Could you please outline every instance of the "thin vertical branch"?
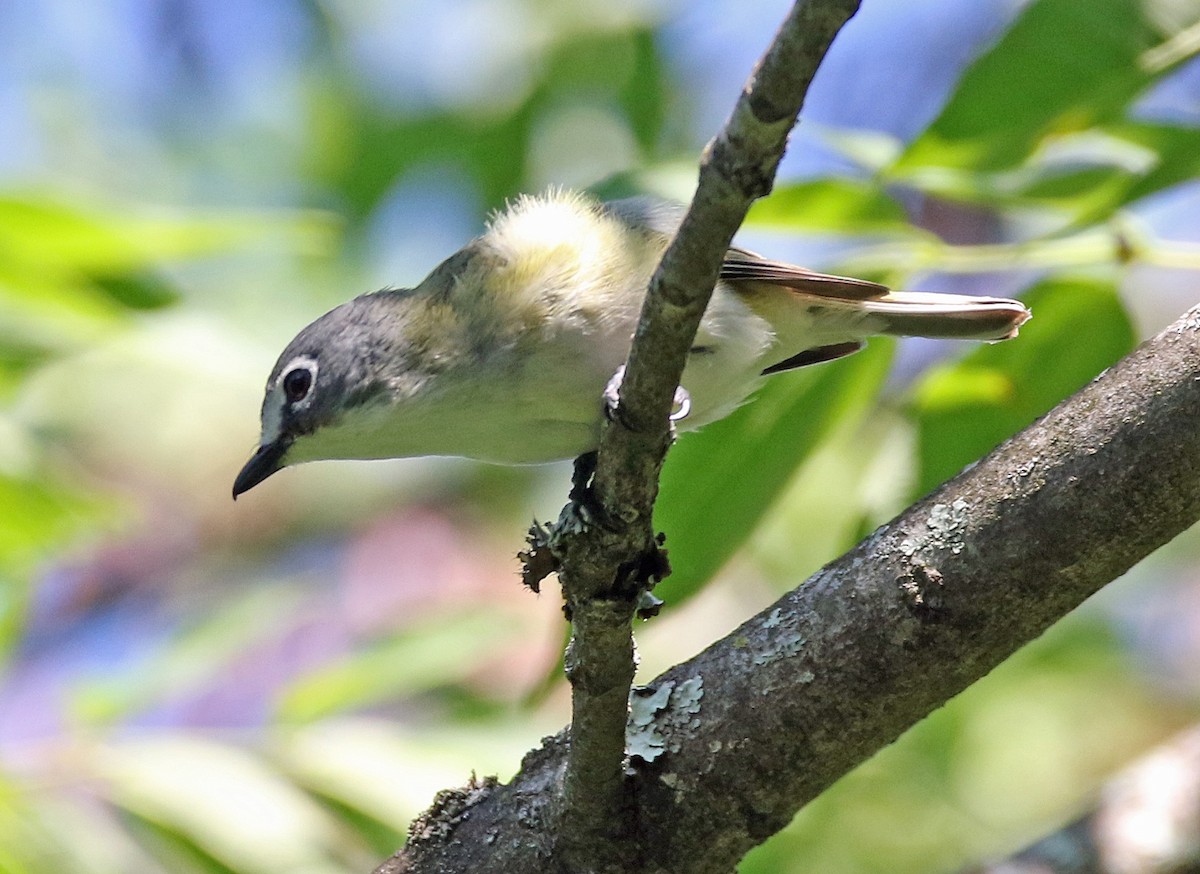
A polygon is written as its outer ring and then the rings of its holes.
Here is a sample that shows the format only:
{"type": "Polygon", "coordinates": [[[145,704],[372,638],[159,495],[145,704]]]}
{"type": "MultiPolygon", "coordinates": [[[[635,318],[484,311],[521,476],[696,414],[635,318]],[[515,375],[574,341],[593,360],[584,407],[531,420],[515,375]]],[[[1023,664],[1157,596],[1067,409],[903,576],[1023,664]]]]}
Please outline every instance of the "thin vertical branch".
{"type": "Polygon", "coordinates": [[[602,437],[588,505],[568,507],[551,537],[551,547],[561,563],[560,578],[574,631],[567,664],[573,692],[570,750],[564,778],[558,849],[566,866],[578,871],[632,870],[628,850],[636,812],[628,804],[625,774],[625,734],[628,700],[634,672],[631,624],[635,600],[661,568],[651,520],[661,467],[670,442],[668,418],[691,345],[718,276],[723,257],[753,200],[768,193],[813,76],[837,32],[858,9],[858,0],[798,0],[745,87],[725,128],[709,145],[702,160],[697,191],[681,227],[652,279],[629,357],[614,416],[602,437]]]}

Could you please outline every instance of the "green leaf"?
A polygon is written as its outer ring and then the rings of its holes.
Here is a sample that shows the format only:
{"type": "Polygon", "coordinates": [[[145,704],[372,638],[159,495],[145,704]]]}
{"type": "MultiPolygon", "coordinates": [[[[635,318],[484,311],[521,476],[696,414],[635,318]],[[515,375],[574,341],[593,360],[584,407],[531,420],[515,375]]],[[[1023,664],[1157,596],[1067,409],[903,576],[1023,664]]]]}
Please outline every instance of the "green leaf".
{"type": "Polygon", "coordinates": [[[822,179],[779,187],[767,198],[755,202],[747,215],[747,225],[791,230],[798,229],[844,233],[915,232],[903,208],[876,184],[848,179],[822,179]]]}
{"type": "Polygon", "coordinates": [[[1015,196],[996,198],[1007,205],[1022,204],[1046,207],[1064,212],[1071,216],[1074,224],[1089,223],[1102,219],[1127,198],[1126,194],[1136,181],[1135,175],[1118,167],[1108,166],[1037,173],[1018,189],[1015,196]]]}
{"type": "Polygon", "coordinates": [[[124,307],[136,310],[150,310],[163,308],[177,302],[180,296],[165,280],[149,271],[139,270],[112,274],[97,275],[92,278],[92,284],[109,298],[124,307]]]}
{"type": "Polygon", "coordinates": [[[5,507],[5,523],[0,528],[0,568],[8,572],[26,573],[51,550],[96,521],[104,505],[99,501],[41,480],[33,481],[0,474],[0,506],[5,507]]]}
{"type": "Polygon", "coordinates": [[[915,176],[929,166],[984,171],[1014,167],[1024,161],[1045,137],[1083,130],[1119,115],[1150,84],[1175,66],[1181,57],[1157,64],[1147,53],[1162,42],[1162,34],[1152,21],[1154,11],[1149,0],[1034,0],[997,44],[973,63],[937,119],[903,154],[892,170],[899,176],[915,176]]]}
{"type": "Polygon", "coordinates": [[[332,874],[331,851],[337,839],[336,821],[306,794],[258,756],[232,746],[180,733],[138,738],[94,749],[85,763],[102,780],[112,803],[172,834],[176,834],[232,870],[252,874],[299,870],[332,874]]]}
{"type": "MultiPolygon", "coordinates": [[[[23,782],[6,783],[0,774],[0,871],[4,874],[105,874],[129,870],[132,858],[142,859],[142,853],[126,830],[127,823],[114,816],[92,797],[49,789],[40,777],[27,774],[23,782]]],[[[177,874],[184,874],[192,869],[172,866],[169,870],[177,874]]],[[[139,871],[148,870],[143,866],[136,866],[139,871]]]]}
{"type": "Polygon", "coordinates": [[[1200,175],[1200,129],[1147,123],[1124,122],[1095,129],[1056,141],[1054,148],[1037,157],[1026,167],[1001,179],[974,178],[952,193],[968,199],[982,197],[998,205],[1046,207],[1064,213],[1075,227],[1108,220],[1119,208],[1200,175]]]}
{"type": "Polygon", "coordinates": [[[328,242],[329,222],[316,214],[246,215],[223,214],[210,217],[144,210],[136,214],[95,209],[59,202],[49,197],[24,197],[0,195],[0,262],[10,274],[19,270],[33,277],[67,277],[119,275],[140,270],[156,262],[211,255],[255,243],[282,232],[307,247],[324,245],[328,242]]]}
{"type": "Polygon", "coordinates": [[[276,757],[295,782],[320,799],[376,849],[380,856],[389,854],[403,841],[403,827],[428,806],[438,792],[461,781],[472,768],[488,774],[511,767],[525,747],[504,743],[516,737],[505,725],[491,724],[487,738],[463,733],[452,725],[442,725],[435,734],[406,733],[395,724],[377,720],[326,719],[283,733],[276,757]]]}
{"type": "Polygon", "coordinates": [[[125,325],[129,311],[159,308],[174,302],[178,293],[156,270],[160,264],[262,245],[274,236],[284,237],[294,251],[328,248],[332,225],[316,213],[265,215],[226,214],[203,216],[147,210],[135,212],[90,208],[45,196],[0,194],[0,391],[10,387],[36,363],[95,341],[106,332],[125,325]]]}
{"type": "Polygon", "coordinates": [[[82,533],[95,527],[112,506],[96,498],[42,479],[29,479],[0,473],[0,507],[4,508],[4,522],[0,526],[0,660],[18,638],[29,594],[29,582],[39,565],[82,533]]]}
{"type": "Polygon", "coordinates": [[[1200,175],[1200,128],[1132,122],[1113,126],[1111,133],[1152,151],[1157,158],[1148,171],[1137,176],[1110,208],[1122,206],[1174,185],[1188,181],[1200,175]]]}
{"type": "Polygon", "coordinates": [[[905,143],[894,134],[876,130],[861,128],[824,127],[810,123],[810,133],[815,133],[817,137],[848,161],[856,166],[867,175],[877,175],[893,164],[905,147],[905,143]]]}
{"type": "Polygon", "coordinates": [[[246,874],[231,867],[215,857],[187,835],[174,828],[125,810],[120,820],[131,842],[136,842],[142,854],[155,860],[160,870],[180,874],[246,874]]]}
{"type": "Polygon", "coordinates": [[[918,427],[918,494],[925,494],[1047,411],[1132,349],[1136,338],[1113,283],[1082,279],[1052,279],[1037,285],[1024,296],[1034,315],[1015,340],[979,348],[958,362],[932,369],[915,389],[910,411],[918,427]]]}
{"type": "Polygon", "coordinates": [[[351,654],[345,659],[303,676],[287,690],[278,707],[279,719],[286,722],[302,722],[317,719],[333,713],[431,689],[461,680],[479,665],[503,638],[516,632],[515,628],[500,621],[494,613],[474,612],[451,617],[441,617],[382,642],[368,651],[351,654]]]}
{"type": "Polygon", "coordinates": [[[83,280],[51,276],[29,277],[13,276],[5,270],[9,266],[0,262],[0,356],[18,365],[31,359],[45,359],[58,356],[93,342],[125,324],[126,311],[111,298],[83,280]]]}
{"type": "Polygon", "coordinates": [[[674,604],[695,593],[734,554],[785,487],[794,471],[838,424],[862,413],[877,394],[887,374],[893,344],[877,339],[868,349],[844,359],[771,378],[751,401],[726,419],[710,424],[697,434],[685,435],[668,455],[655,514],[655,525],[666,534],[673,572],[656,591],[674,604]]]}
{"type": "Polygon", "coordinates": [[[37,344],[25,342],[17,338],[5,336],[0,329],[0,399],[10,399],[27,376],[38,367],[50,360],[52,356],[49,350],[37,344]]]}

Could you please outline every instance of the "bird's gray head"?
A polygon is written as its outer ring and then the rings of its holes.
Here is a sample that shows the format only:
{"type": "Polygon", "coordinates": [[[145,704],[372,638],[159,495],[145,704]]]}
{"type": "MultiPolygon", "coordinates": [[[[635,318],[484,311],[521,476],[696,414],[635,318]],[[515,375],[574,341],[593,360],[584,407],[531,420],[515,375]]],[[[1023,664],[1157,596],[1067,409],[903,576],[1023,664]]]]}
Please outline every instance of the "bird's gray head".
{"type": "Polygon", "coordinates": [[[235,498],[289,464],[324,458],[368,458],[341,426],[347,419],[393,402],[395,394],[404,392],[413,372],[406,364],[405,324],[410,313],[409,292],[389,290],[359,297],[328,312],[301,331],[282,352],[267,381],[261,414],[262,430],[259,448],[238,474],[232,490],[235,498]]]}

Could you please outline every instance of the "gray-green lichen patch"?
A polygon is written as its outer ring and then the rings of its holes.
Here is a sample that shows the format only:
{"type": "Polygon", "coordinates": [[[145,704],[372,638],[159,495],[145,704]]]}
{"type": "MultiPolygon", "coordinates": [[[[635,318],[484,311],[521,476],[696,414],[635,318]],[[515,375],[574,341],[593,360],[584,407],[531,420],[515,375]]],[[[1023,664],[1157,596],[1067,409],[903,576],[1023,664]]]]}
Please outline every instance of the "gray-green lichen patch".
{"type": "Polygon", "coordinates": [[[948,550],[954,554],[960,553],[965,546],[964,534],[969,522],[969,504],[961,498],[950,504],[935,504],[930,510],[926,523],[926,531],[917,533],[901,542],[899,549],[905,555],[911,557],[932,550],[948,550]]]}
{"type": "Polygon", "coordinates": [[[655,717],[659,711],[666,707],[674,684],[669,681],[663,683],[656,689],[641,687],[633,689],[630,699],[629,714],[626,732],[626,755],[632,759],[638,758],[646,762],[653,762],[665,751],[666,743],[655,722],[655,717]]]}
{"type": "Polygon", "coordinates": [[[626,739],[626,753],[631,759],[636,757],[646,762],[653,762],[666,751],[679,751],[684,733],[699,726],[698,715],[704,693],[702,677],[698,675],[681,682],[667,681],[656,687],[639,687],[634,689],[630,699],[626,739]]]}
{"type": "Polygon", "coordinates": [[[759,636],[754,644],[753,665],[762,666],[799,653],[806,641],[805,635],[799,630],[797,617],[793,613],[776,606],[761,623],[764,634],[759,636]]]}
{"type": "Polygon", "coordinates": [[[700,702],[704,694],[702,677],[698,675],[680,683],[672,700],[672,706],[679,712],[685,712],[689,714],[697,714],[700,709],[700,702]]]}

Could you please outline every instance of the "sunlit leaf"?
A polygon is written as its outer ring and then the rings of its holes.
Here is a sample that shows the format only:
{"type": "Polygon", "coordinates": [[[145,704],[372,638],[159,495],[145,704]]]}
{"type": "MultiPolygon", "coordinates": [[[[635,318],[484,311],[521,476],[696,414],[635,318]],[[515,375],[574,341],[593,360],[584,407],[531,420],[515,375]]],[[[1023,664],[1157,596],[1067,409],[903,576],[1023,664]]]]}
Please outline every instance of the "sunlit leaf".
{"type": "Polygon", "coordinates": [[[888,168],[903,151],[904,143],[894,134],[877,130],[858,128],[822,128],[818,126],[814,131],[817,136],[842,156],[872,176],[888,168]]]}
{"type": "Polygon", "coordinates": [[[1076,223],[1100,217],[1125,200],[1126,194],[1136,182],[1136,176],[1118,167],[1108,166],[1038,174],[1030,177],[1028,182],[1020,187],[1012,198],[997,196],[996,201],[1006,200],[1013,204],[1031,204],[1061,210],[1072,215],[1076,223]]]}
{"type": "Polygon", "coordinates": [[[119,275],[158,262],[202,256],[238,248],[283,234],[302,247],[328,245],[330,221],[317,213],[225,214],[208,217],[191,213],[89,209],[47,197],[22,197],[0,195],[0,252],[4,263],[29,270],[59,274],[119,275]]]}
{"type": "Polygon", "coordinates": [[[731,557],[786,486],[792,473],[832,429],[850,417],[860,415],[882,386],[891,357],[892,343],[877,341],[863,351],[842,360],[771,378],[753,400],[729,417],[683,437],[667,456],[655,518],[656,526],[666,534],[673,571],[658,591],[674,604],[691,595],[731,557]]]}
{"type": "Polygon", "coordinates": [[[0,337],[0,400],[11,398],[27,376],[38,367],[52,359],[52,352],[33,344],[16,340],[10,337],[0,337]]]}
{"type": "Polygon", "coordinates": [[[747,226],[834,232],[849,234],[891,231],[914,232],[902,207],[877,185],[868,182],[845,179],[822,179],[777,187],[769,197],[755,202],[747,217],[747,226]]]}
{"type": "Polygon", "coordinates": [[[981,199],[997,207],[1047,207],[1064,213],[1075,226],[1106,221],[1121,207],[1200,175],[1200,128],[1128,122],[1098,128],[1081,135],[1061,139],[1019,171],[986,181],[983,177],[950,177],[964,186],[941,190],[965,198],[981,199]]]}
{"type": "Polygon", "coordinates": [[[0,872],[7,874],[59,874],[65,870],[76,874],[111,874],[120,871],[158,872],[118,818],[89,799],[73,795],[38,791],[41,787],[15,782],[7,784],[0,778],[0,872]]]}
{"type": "Polygon", "coordinates": [[[173,874],[242,874],[238,870],[223,862],[207,851],[186,833],[128,810],[121,810],[121,819],[132,841],[136,841],[146,858],[153,859],[161,871],[173,874]]]}
{"type": "Polygon", "coordinates": [[[1111,130],[1112,134],[1125,139],[1153,152],[1155,159],[1153,165],[1130,184],[1113,205],[1115,207],[1130,203],[1173,185],[1191,180],[1200,174],[1200,128],[1130,122],[1116,125],[1111,130]]]}
{"type": "Polygon", "coordinates": [[[244,874],[273,874],[287,870],[335,872],[329,854],[337,833],[336,823],[311,799],[258,758],[234,747],[191,736],[175,734],[140,738],[96,749],[88,761],[102,780],[111,802],[164,829],[178,833],[224,864],[244,874]]]}
{"type": "MultiPolygon", "coordinates": [[[[312,723],[289,733],[279,749],[281,760],[297,782],[326,801],[334,803],[343,817],[350,815],[357,832],[370,839],[380,854],[389,854],[402,842],[404,825],[429,806],[439,791],[464,783],[470,772],[492,773],[504,764],[502,756],[489,757],[477,738],[455,744],[453,727],[438,740],[422,734],[407,735],[394,725],[365,720],[334,720],[312,723]]],[[[522,748],[509,750],[510,762],[518,761],[522,748]]]]}
{"type": "Polygon", "coordinates": [[[176,301],[179,292],[156,271],[167,263],[262,245],[283,237],[295,252],[329,248],[332,226],[328,219],[316,213],[281,213],[274,215],[227,214],[208,216],[185,213],[90,208],[48,196],[0,194],[0,391],[4,380],[17,381],[37,363],[96,341],[107,331],[127,325],[127,311],[160,308],[176,301]]]}
{"type": "Polygon", "coordinates": [[[508,625],[494,613],[473,612],[463,615],[442,617],[384,641],[365,651],[351,654],[343,660],[306,675],[291,685],[279,703],[278,714],[283,721],[306,721],[354,707],[359,707],[461,680],[507,636],[516,632],[515,626],[508,625]]]}
{"type": "Polygon", "coordinates": [[[1038,284],[1023,297],[1033,311],[1033,319],[1021,328],[1020,337],[1004,343],[980,347],[960,361],[932,369],[914,391],[911,410],[919,431],[917,492],[922,494],[952,476],[1041,415],[1133,348],[1133,329],[1112,283],[1093,280],[1054,279],[1038,284]]]}
{"type": "Polygon", "coordinates": [[[38,827],[32,808],[19,786],[9,780],[0,772],[0,871],[13,874],[35,874],[34,860],[38,854],[46,849],[45,836],[38,827]]]}
{"type": "Polygon", "coordinates": [[[1076,132],[1116,117],[1154,80],[1169,71],[1173,65],[1154,65],[1145,60],[1146,53],[1160,44],[1163,36],[1146,11],[1147,0],[1034,0],[993,48],[973,63],[937,119],[898,161],[893,169],[900,176],[918,175],[927,166],[967,169],[978,171],[1010,168],[1022,162],[1047,135],[1076,132]]]}

